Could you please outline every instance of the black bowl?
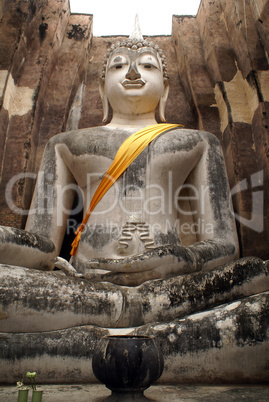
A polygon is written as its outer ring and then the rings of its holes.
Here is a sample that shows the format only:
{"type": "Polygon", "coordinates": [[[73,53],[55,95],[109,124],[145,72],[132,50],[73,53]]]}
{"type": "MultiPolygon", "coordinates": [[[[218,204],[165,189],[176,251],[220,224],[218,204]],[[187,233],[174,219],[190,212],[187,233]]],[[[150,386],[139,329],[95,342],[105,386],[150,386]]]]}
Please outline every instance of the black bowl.
{"type": "Polygon", "coordinates": [[[164,365],[163,357],[160,349],[154,337],[146,336],[131,336],[106,336],[101,339],[96,348],[93,354],[92,366],[94,374],[98,380],[104,384],[114,393],[141,393],[160,377],[162,373],[164,365]]]}

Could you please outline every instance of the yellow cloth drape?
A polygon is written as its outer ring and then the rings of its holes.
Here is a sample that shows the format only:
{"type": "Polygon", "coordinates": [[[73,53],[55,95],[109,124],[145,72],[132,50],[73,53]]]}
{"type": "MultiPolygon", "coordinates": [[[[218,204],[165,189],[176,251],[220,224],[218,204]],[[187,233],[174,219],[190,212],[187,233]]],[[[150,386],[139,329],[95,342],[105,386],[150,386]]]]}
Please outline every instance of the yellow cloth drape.
{"type": "Polygon", "coordinates": [[[83,230],[92,212],[97,204],[108,190],[134,160],[146,147],[152,140],[165,131],[180,126],[177,124],[168,124],[165,123],[161,124],[156,124],[142,129],[132,135],[125,140],[118,150],[113,162],[102,179],[92,199],[88,210],[80,226],[75,232],[76,236],[72,244],[71,256],[75,255],[80,239],[83,230]]]}

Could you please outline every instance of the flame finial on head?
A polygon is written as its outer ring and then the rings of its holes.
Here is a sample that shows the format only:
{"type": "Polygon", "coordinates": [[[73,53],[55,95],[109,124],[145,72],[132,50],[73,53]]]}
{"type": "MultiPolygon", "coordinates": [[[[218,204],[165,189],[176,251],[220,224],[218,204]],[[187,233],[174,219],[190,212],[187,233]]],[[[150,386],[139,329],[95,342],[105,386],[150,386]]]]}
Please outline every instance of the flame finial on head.
{"type": "Polygon", "coordinates": [[[132,34],[129,37],[129,39],[133,39],[139,41],[144,41],[144,39],[142,35],[139,21],[139,17],[137,13],[135,16],[135,21],[132,34]]]}

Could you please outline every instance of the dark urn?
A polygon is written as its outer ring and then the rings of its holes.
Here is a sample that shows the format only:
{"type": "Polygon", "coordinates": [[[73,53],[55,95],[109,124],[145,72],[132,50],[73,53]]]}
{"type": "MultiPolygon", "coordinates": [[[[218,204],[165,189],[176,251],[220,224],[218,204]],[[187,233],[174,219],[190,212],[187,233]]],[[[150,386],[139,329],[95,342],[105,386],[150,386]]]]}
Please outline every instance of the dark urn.
{"type": "Polygon", "coordinates": [[[94,351],[92,365],[94,374],[99,381],[106,385],[106,387],[112,391],[112,394],[121,393],[141,393],[160,377],[162,373],[164,365],[163,357],[160,348],[156,342],[154,337],[146,336],[106,336],[101,339],[94,351]]]}

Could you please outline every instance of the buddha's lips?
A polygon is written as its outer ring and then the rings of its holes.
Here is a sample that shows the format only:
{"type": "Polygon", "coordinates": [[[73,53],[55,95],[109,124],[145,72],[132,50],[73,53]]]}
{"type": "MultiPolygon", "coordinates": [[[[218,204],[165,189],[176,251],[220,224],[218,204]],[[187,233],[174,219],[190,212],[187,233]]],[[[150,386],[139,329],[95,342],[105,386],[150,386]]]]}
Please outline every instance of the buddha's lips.
{"type": "Polygon", "coordinates": [[[135,88],[140,88],[144,86],[145,85],[145,81],[141,79],[131,80],[125,79],[125,80],[121,82],[121,85],[126,88],[128,89],[135,88]]]}

